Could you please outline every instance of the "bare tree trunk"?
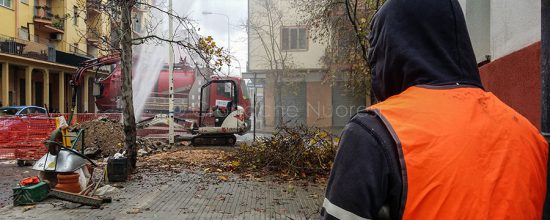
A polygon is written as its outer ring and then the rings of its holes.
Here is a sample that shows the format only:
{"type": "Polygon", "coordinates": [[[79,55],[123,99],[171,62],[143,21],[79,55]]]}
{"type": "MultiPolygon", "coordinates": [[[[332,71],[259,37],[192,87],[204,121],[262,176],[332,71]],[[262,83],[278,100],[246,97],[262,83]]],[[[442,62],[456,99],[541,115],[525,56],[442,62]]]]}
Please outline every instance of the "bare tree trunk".
{"type": "Polygon", "coordinates": [[[283,114],[284,108],[282,101],[282,82],[281,78],[282,78],[280,75],[279,70],[276,71],[275,84],[275,96],[276,94],[275,102],[276,112],[276,116],[278,120],[277,126],[281,126],[284,125],[283,114]]]}
{"type": "Polygon", "coordinates": [[[136,141],[136,126],[133,102],[132,79],[132,26],[131,11],[135,1],[128,1],[120,0],[121,8],[121,28],[122,32],[121,49],[122,79],[122,100],[123,106],[122,110],[123,114],[123,126],[125,137],[124,144],[130,164],[130,169],[133,171],[136,167],[137,158],[136,141]]]}

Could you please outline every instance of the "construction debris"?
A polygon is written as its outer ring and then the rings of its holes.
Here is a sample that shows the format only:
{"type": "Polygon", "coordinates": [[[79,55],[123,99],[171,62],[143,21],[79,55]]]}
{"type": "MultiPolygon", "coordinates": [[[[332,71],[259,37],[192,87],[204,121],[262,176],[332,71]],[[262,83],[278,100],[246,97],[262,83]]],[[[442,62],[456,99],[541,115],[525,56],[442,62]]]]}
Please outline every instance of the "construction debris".
{"type": "Polygon", "coordinates": [[[119,189],[110,185],[104,185],[96,190],[95,195],[100,196],[102,196],[111,195],[120,191],[119,189]]]}
{"type": "Polygon", "coordinates": [[[63,200],[77,203],[94,207],[100,207],[104,200],[100,198],[87,196],[74,193],[67,192],[59,190],[54,189],[52,190],[51,190],[49,195],[56,198],[63,200]]]}
{"type": "MultiPolygon", "coordinates": [[[[108,120],[95,120],[91,121],[87,121],[77,124],[73,125],[72,128],[85,129],[85,134],[84,143],[85,147],[90,149],[84,154],[91,155],[95,155],[103,157],[108,157],[113,155],[123,149],[124,145],[124,138],[123,127],[121,123],[115,122],[108,120]]],[[[75,145],[80,147],[80,144],[75,145]]]]}
{"type": "MultiPolygon", "coordinates": [[[[185,147],[144,157],[139,162],[140,169],[177,172],[183,169],[191,169],[200,170],[206,173],[217,173],[230,172],[239,173],[243,177],[255,177],[271,176],[281,180],[306,179],[315,182],[321,182],[325,180],[330,171],[337,149],[339,138],[325,130],[303,126],[278,128],[272,136],[263,138],[253,144],[243,144],[236,148],[197,148],[185,147]]],[[[218,180],[227,181],[223,176],[218,176],[218,180]]]]}
{"type": "Polygon", "coordinates": [[[137,153],[139,158],[140,157],[150,154],[148,153],[151,153],[143,149],[139,149],[137,153]]]}
{"type": "MultiPolygon", "coordinates": [[[[118,153],[122,153],[124,150],[124,138],[123,125],[119,122],[106,119],[97,119],[99,120],[87,121],[74,125],[70,128],[85,129],[84,143],[85,147],[84,154],[89,157],[95,159],[110,157],[118,153]]],[[[169,144],[165,141],[155,141],[145,138],[138,138],[136,141],[138,148],[138,156],[143,156],[151,154],[170,150],[169,144]]],[[[75,145],[80,147],[80,142],[75,145]]]]}

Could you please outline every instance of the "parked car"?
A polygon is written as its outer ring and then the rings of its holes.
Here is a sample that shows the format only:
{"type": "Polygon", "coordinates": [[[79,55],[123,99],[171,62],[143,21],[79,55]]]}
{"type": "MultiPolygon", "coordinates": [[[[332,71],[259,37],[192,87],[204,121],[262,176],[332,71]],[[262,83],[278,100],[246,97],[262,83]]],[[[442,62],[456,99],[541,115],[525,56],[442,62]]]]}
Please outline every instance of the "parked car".
{"type": "Polygon", "coordinates": [[[46,109],[41,107],[35,106],[10,106],[6,107],[0,107],[0,116],[10,115],[17,116],[22,116],[30,114],[45,114],[47,113],[46,109]]]}

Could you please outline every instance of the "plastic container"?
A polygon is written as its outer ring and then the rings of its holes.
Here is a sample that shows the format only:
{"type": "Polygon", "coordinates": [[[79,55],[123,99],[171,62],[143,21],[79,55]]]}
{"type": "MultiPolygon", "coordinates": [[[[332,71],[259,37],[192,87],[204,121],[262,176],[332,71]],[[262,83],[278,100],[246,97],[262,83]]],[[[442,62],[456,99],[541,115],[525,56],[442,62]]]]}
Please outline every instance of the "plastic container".
{"type": "Polygon", "coordinates": [[[128,159],[125,157],[121,158],[117,159],[113,158],[109,158],[107,164],[107,175],[109,182],[124,182],[127,180],[128,176],[128,159]]]}
{"type": "Polygon", "coordinates": [[[43,200],[48,197],[49,191],[49,187],[47,186],[49,185],[44,182],[39,182],[38,184],[27,186],[15,188],[13,190],[13,198],[14,206],[25,205],[29,205],[34,204],[43,200]]]}
{"type": "Polygon", "coordinates": [[[57,176],[58,181],[56,186],[55,187],[56,189],[68,192],[76,193],[80,193],[81,189],[79,181],[79,176],[81,176],[77,173],[58,173],[57,176]]]}

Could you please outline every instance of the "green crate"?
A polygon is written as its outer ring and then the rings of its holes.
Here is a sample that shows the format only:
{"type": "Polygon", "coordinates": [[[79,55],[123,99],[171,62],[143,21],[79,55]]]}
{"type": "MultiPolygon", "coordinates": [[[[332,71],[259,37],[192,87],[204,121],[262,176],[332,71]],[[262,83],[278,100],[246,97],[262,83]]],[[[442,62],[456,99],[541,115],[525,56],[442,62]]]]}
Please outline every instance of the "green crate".
{"type": "Polygon", "coordinates": [[[39,183],[34,185],[15,188],[13,190],[13,196],[14,206],[25,205],[29,205],[34,204],[43,200],[47,197],[48,197],[49,191],[49,186],[45,182],[41,182],[39,183]]]}

